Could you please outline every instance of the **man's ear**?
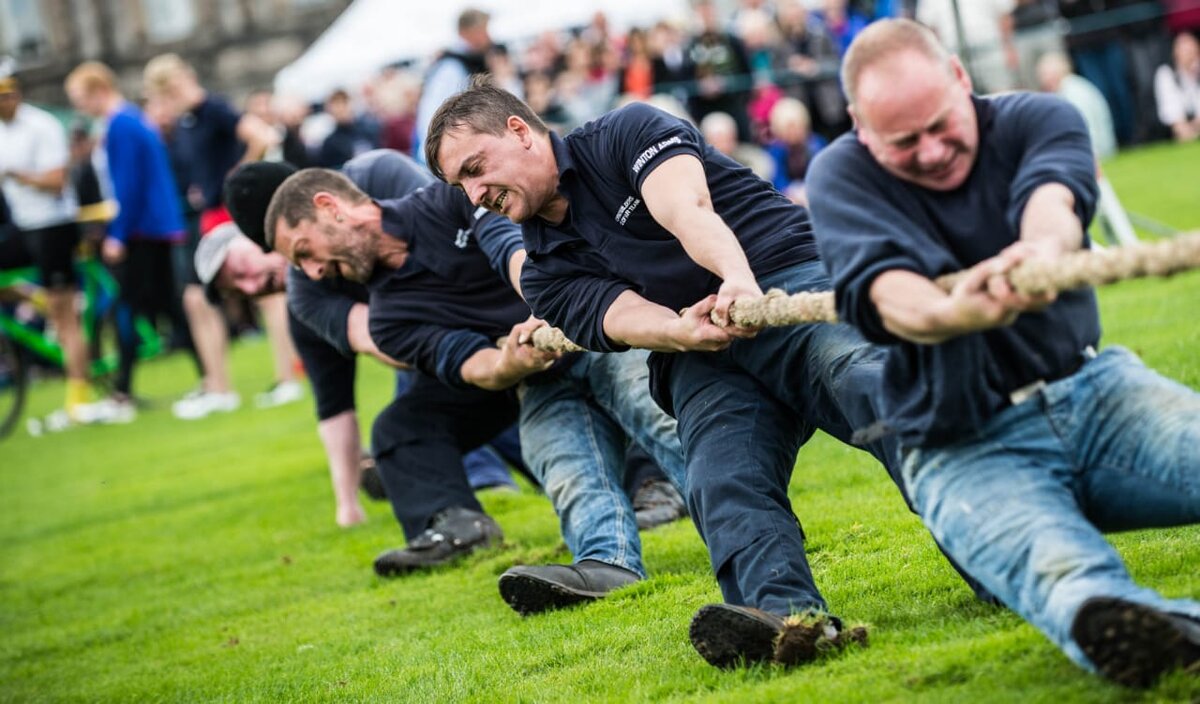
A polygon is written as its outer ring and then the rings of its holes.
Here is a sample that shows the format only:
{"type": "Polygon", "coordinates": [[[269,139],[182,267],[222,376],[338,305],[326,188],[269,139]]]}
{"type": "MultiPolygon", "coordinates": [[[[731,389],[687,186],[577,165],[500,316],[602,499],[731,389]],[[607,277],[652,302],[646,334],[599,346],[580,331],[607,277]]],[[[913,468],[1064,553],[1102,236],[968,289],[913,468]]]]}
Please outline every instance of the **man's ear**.
{"type": "Polygon", "coordinates": [[[866,131],[860,121],[855,106],[852,104],[847,106],[847,110],[852,122],[852,126],[855,131],[857,140],[866,147],[867,144],[866,131]]]}
{"type": "Polygon", "coordinates": [[[517,116],[511,114],[506,121],[506,127],[518,137],[524,147],[528,148],[532,142],[530,126],[524,120],[517,116]]]}
{"type": "Polygon", "coordinates": [[[340,201],[331,193],[323,191],[319,191],[313,195],[312,202],[318,213],[323,212],[333,217],[337,217],[340,212],[340,201]]]}

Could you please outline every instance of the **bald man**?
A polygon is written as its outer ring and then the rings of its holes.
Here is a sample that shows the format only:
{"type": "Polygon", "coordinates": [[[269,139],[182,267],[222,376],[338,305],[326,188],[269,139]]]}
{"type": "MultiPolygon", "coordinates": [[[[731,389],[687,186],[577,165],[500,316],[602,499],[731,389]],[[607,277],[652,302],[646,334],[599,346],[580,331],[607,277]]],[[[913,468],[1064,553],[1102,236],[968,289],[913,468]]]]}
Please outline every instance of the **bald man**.
{"type": "Polygon", "coordinates": [[[1081,666],[1127,686],[1147,686],[1168,670],[1200,664],[1200,604],[1190,599],[1169,600],[1135,583],[1102,532],[1200,522],[1200,394],[1154,373],[1124,348],[1111,346],[1098,353],[1100,327],[1095,295],[1090,289],[1025,296],[1012,289],[1004,275],[1024,259],[1053,259],[1089,246],[1086,233],[1097,199],[1093,150],[1079,112],[1055,96],[1019,93],[987,98],[975,96],[967,73],[926,28],[908,21],[890,20],[874,24],[853,41],[841,75],[857,130],[836,140],[814,162],[808,184],[818,248],[832,275],[840,317],[887,350],[881,413],[901,446],[901,478],[920,516],[951,557],[1081,666]],[[965,268],[969,273],[948,293],[932,279],[965,268]]]}

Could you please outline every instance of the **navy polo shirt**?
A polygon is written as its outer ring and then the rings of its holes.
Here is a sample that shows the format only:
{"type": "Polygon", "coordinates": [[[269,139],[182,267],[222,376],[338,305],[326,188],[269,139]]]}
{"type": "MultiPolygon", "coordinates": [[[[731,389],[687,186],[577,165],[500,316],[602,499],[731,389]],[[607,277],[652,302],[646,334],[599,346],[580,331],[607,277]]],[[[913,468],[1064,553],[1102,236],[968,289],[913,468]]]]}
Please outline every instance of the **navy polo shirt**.
{"type": "Polygon", "coordinates": [[[677,311],[718,290],[721,280],[691,260],[677,239],[653,219],[640,197],[644,179],[664,160],[685,153],[702,160],[714,209],[736,235],[757,278],[817,257],[807,212],[784,197],[767,182],[706,144],[695,126],[648,105],[635,103],[611,112],[561,138],[549,135],[559,171],[559,192],[567,198],[569,207],[563,223],[554,225],[535,217],[523,224],[522,232],[528,257],[521,279],[522,291],[536,315],[561,328],[568,337],[589,350],[610,351],[623,349],[604,335],[603,317],[615,298],[624,290],[632,290],[649,300],[677,311]]]}
{"type": "Polygon", "coordinates": [[[223,98],[210,94],[196,107],[179,118],[177,125],[177,139],[185,143],[180,147],[193,158],[189,185],[199,187],[203,194],[204,210],[221,205],[224,180],[245,153],[245,146],[239,141],[236,133],[240,116],[223,98]]]}
{"type": "Polygon", "coordinates": [[[409,258],[399,270],[378,269],[368,284],[370,295],[370,334],[382,353],[408,363],[450,385],[467,387],[461,376],[461,365],[478,350],[492,346],[497,338],[510,333],[512,326],[529,318],[529,308],[509,284],[508,261],[522,247],[519,229],[507,219],[473,206],[462,192],[439,181],[400,199],[380,201],[385,233],[408,242],[409,258]]]}
{"type": "Polygon", "coordinates": [[[1090,290],[1064,292],[1043,312],[1022,314],[1012,326],[961,336],[937,345],[919,345],[896,338],[884,328],[869,292],[877,275],[892,269],[908,270],[931,278],[973,266],[1017,241],[1023,209],[1034,190],[1047,183],[1062,183],[1074,193],[1078,218],[1086,225],[1092,218],[1097,198],[1094,157],[1085,124],[1076,109],[1054,96],[1020,93],[973,100],[981,134],[977,162],[963,185],[950,192],[935,192],[894,178],[878,165],[853,134],[843,135],[816,157],[807,184],[820,252],[835,285],[839,317],[857,327],[868,340],[888,345],[884,384],[883,415],[908,447],[943,444],[970,434],[1006,405],[1009,393],[1037,380],[1058,378],[1077,368],[1083,348],[1099,343],[1100,326],[1094,293],[1090,290]]]}

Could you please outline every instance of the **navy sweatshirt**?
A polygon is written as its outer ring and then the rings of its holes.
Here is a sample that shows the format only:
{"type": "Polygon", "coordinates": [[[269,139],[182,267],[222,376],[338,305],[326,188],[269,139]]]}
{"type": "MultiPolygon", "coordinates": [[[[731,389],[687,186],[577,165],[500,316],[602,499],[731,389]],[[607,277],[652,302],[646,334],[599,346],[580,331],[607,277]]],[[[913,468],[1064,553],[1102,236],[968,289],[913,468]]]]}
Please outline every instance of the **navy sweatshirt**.
{"type": "Polygon", "coordinates": [[[1034,190],[1047,183],[1062,183],[1074,193],[1077,215],[1084,225],[1091,221],[1097,197],[1094,158],[1085,124],[1075,108],[1053,96],[1016,93],[987,99],[973,98],[981,135],[977,160],[964,185],[950,192],[936,192],[896,179],[876,163],[854,134],[843,135],[815,159],[807,185],[820,253],[834,283],[840,317],[859,329],[867,339],[888,346],[883,389],[883,417],[907,446],[939,445],[968,436],[1008,404],[1009,393],[1037,380],[1058,378],[1077,368],[1084,348],[1098,343],[1100,326],[1094,293],[1089,290],[1065,292],[1043,312],[1022,314],[1012,326],[958,337],[936,345],[921,345],[898,339],[885,329],[869,294],[876,276],[894,269],[912,271],[930,278],[970,267],[1017,241],[1023,209],[1034,190]]]}

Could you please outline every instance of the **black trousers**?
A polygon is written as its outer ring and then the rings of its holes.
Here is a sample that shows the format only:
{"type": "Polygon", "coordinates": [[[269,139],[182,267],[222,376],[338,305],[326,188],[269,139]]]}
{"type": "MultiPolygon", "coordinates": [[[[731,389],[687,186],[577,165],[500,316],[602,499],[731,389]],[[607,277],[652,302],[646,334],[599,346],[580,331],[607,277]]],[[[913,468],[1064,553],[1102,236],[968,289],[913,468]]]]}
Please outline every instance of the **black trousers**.
{"type": "Polygon", "coordinates": [[[153,321],[156,313],[166,311],[174,294],[173,271],[171,257],[173,244],[167,241],[132,239],[126,243],[126,257],[122,262],[113,267],[113,273],[120,287],[117,321],[119,357],[119,365],[114,385],[115,391],[128,395],[131,391],[133,369],[136,363],[138,339],[133,324],[133,316],[142,315],[153,321]]]}
{"type": "Polygon", "coordinates": [[[484,444],[518,420],[519,406],[513,390],[503,391],[452,388],[423,373],[416,373],[408,391],[394,399],[375,419],[372,429],[372,450],[396,518],[400,523],[407,539],[411,540],[425,529],[434,514],[448,507],[462,507],[477,511],[483,511],[468,483],[462,459],[463,454],[484,444]]]}

